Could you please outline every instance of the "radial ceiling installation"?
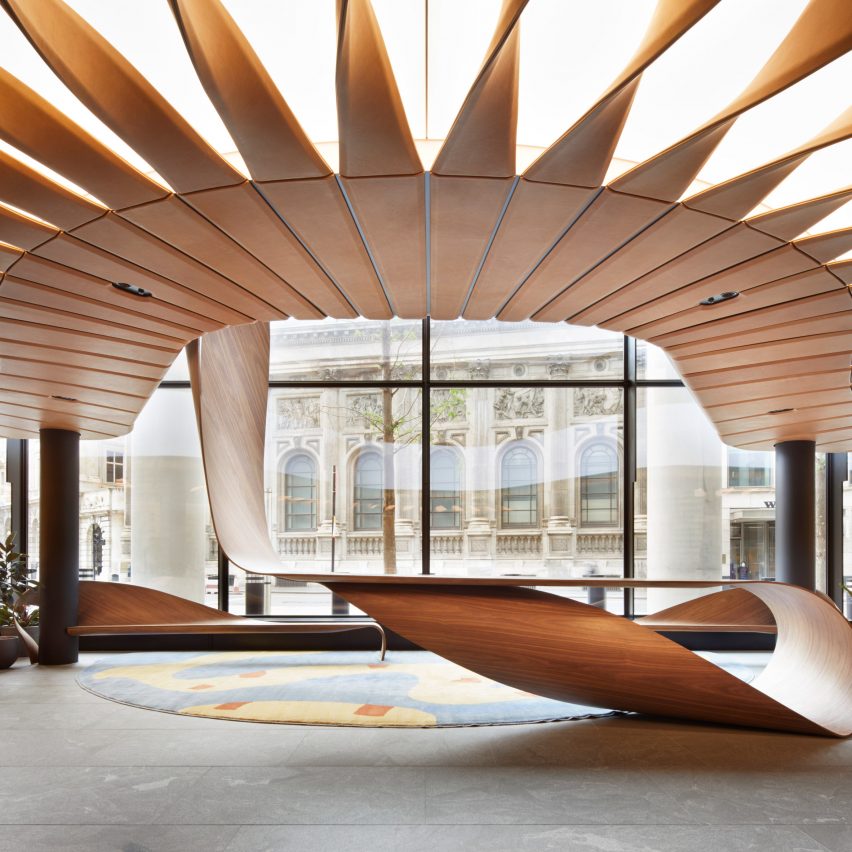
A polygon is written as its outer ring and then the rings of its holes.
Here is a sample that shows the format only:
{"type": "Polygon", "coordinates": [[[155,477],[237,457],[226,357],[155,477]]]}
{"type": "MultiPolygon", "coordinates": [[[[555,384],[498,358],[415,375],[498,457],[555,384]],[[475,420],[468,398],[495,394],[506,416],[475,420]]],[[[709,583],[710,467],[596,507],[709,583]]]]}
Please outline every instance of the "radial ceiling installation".
{"type": "Polygon", "coordinates": [[[852,227],[849,220],[852,162],[852,10],[845,0],[740,3],[735,0],[616,0],[584,5],[541,0],[481,0],[461,5],[442,0],[323,0],[260,5],[236,0],[168,0],[145,5],[150,22],[135,22],[129,6],[97,0],[0,0],[0,276],[0,435],[35,438],[40,428],[74,429],[89,439],[124,434],[184,344],[207,332],[231,325],[285,318],[418,318],[566,322],[621,331],[663,347],[728,444],[758,450],[789,439],[815,440],[822,451],[851,450],[852,227]],[[264,38],[267,31],[290,45],[280,62],[264,38]],[[566,115],[561,134],[544,142],[549,120],[566,115]]]}

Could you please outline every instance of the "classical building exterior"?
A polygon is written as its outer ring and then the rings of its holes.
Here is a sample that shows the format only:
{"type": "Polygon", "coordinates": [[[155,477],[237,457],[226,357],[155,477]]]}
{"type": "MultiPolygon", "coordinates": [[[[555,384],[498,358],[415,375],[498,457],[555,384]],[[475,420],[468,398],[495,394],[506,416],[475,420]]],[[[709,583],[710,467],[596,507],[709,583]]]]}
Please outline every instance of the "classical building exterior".
{"type": "MultiPolygon", "coordinates": [[[[546,576],[621,575],[623,570],[624,454],[623,342],[620,336],[561,324],[432,323],[429,397],[431,569],[434,573],[523,574],[546,576]]],[[[422,360],[420,323],[286,322],[273,324],[265,480],[269,531],[284,567],[326,571],[334,561],[336,570],[418,572],[421,568],[423,504],[421,497],[422,360]]],[[[635,573],[652,577],[774,577],[774,473],[771,453],[746,453],[723,446],[685,388],[638,387],[634,541],[635,573]]],[[[208,511],[196,431],[187,389],[163,388],[153,396],[130,436],[81,445],[80,577],[151,585],[207,602],[216,588],[217,546],[208,511]]],[[[30,442],[29,552],[32,568],[38,568],[38,442],[30,442]]],[[[847,575],[852,573],[852,490],[845,484],[844,514],[847,575]]],[[[661,378],[658,352],[641,350],[640,377],[661,378]]],[[[10,529],[8,485],[0,502],[0,524],[10,529]]],[[[657,592],[659,600],[637,601],[637,611],[667,605],[668,596],[657,592]]],[[[241,571],[234,571],[232,607],[245,585],[241,571]]]]}

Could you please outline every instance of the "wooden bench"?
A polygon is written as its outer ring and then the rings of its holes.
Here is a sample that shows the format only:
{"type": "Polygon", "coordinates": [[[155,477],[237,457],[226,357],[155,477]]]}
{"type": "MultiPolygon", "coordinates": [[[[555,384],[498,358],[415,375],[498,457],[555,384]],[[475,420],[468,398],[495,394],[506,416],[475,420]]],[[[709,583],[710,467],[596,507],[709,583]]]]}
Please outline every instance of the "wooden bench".
{"type": "Polygon", "coordinates": [[[279,621],[252,619],[228,613],[154,589],[126,584],[89,581],[80,581],[78,624],[68,628],[68,634],[77,636],[130,635],[165,635],[286,634],[343,632],[367,628],[378,632],[380,639],[380,659],[384,660],[387,647],[386,635],[382,626],[372,619],[295,619],[279,621]]]}

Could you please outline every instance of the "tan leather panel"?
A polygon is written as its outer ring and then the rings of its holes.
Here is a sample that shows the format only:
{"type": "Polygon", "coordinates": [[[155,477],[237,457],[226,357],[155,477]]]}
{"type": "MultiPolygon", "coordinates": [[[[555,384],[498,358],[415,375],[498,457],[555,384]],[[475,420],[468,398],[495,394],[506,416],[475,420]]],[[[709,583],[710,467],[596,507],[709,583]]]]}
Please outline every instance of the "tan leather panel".
{"type": "Polygon", "coordinates": [[[337,317],[352,317],[356,314],[343,295],[259,193],[248,182],[237,186],[209,190],[184,196],[188,203],[285,281],[304,298],[327,315],[337,317]]]}
{"type": "Polygon", "coordinates": [[[80,235],[63,235],[40,247],[36,255],[63,265],[83,271],[108,281],[129,283],[152,292],[154,298],[162,299],[191,311],[205,314],[219,323],[236,323],[248,321],[250,313],[269,309],[265,303],[237,288],[231,288],[226,280],[148,234],[117,217],[109,216],[87,225],[80,235]],[[151,269],[165,268],[163,275],[151,269]]]}
{"type": "Polygon", "coordinates": [[[169,351],[177,352],[186,343],[186,337],[179,337],[169,334],[140,330],[132,324],[132,316],[128,316],[122,323],[114,322],[105,323],[98,318],[79,312],[80,306],[74,305],[77,310],[72,312],[47,305],[15,301],[5,293],[5,280],[0,290],[0,307],[3,319],[51,325],[55,328],[100,335],[169,351]]]}
{"type": "MultiPolygon", "coordinates": [[[[624,194],[604,189],[533,272],[497,316],[502,320],[523,320],[535,315],[542,319],[541,309],[570,287],[574,281],[630,239],[668,209],[670,205],[653,199],[624,194]]],[[[574,302],[569,291],[559,302],[563,318],[585,307],[585,301],[574,302]]]]}
{"type": "Polygon", "coordinates": [[[317,177],[329,175],[331,171],[308,138],[249,43],[219,0],[169,0],[178,23],[188,51],[206,91],[229,130],[254,179],[259,181],[317,177]]]}
{"type": "MultiPolygon", "coordinates": [[[[571,298],[586,298],[590,306],[571,317],[569,321],[580,324],[596,324],[610,316],[607,297],[625,287],[629,287],[631,282],[711,238],[734,226],[730,220],[695,211],[678,204],[674,209],[643,231],[626,246],[605,260],[572,286],[571,298]]],[[[558,312],[558,299],[551,307],[558,312]]]]}
{"type": "Polygon", "coordinates": [[[407,121],[402,103],[378,23],[369,0],[342,0],[338,5],[338,45],[336,83],[340,147],[340,174],[347,177],[360,177],[380,175],[411,175],[421,173],[422,167],[407,121]]]}
{"type": "Polygon", "coordinates": [[[472,293],[464,316],[468,319],[489,319],[531,273],[536,265],[595,196],[597,189],[534,182],[521,178],[516,187],[472,293]]]}
{"type": "Polygon", "coordinates": [[[7,10],[45,61],[81,101],[108,126],[126,141],[178,191],[186,192],[240,181],[242,177],[220,154],[210,147],[172,105],[99,33],[62,0],[43,0],[36,4],[14,0],[5,0],[7,10]]]}
{"type": "MultiPolygon", "coordinates": [[[[126,356],[103,355],[87,350],[69,348],[69,338],[60,335],[55,346],[50,341],[44,342],[29,340],[23,335],[13,336],[7,339],[0,334],[0,359],[10,357],[31,360],[34,365],[33,370],[49,372],[52,364],[59,368],[65,366],[92,372],[97,376],[105,374],[120,383],[127,379],[131,380],[129,387],[134,393],[138,393],[137,380],[145,382],[152,390],[167,370],[167,366],[143,362],[126,356]]],[[[121,384],[112,384],[117,389],[124,386],[121,384]]],[[[100,383],[101,378],[95,380],[100,383]]]]}
{"type": "Polygon", "coordinates": [[[419,318],[426,314],[425,252],[426,234],[425,201],[425,178],[420,176],[344,179],[344,185],[376,264],[396,315],[405,318],[419,318]]]}
{"type": "MultiPolygon", "coordinates": [[[[10,342],[14,341],[26,344],[32,343],[63,350],[68,350],[127,359],[137,359],[150,366],[169,367],[181,347],[168,348],[129,342],[120,338],[83,332],[72,331],[49,324],[20,320],[8,320],[5,309],[0,317],[0,341],[10,342]]],[[[61,360],[63,356],[56,356],[61,360]]]]}
{"type": "Polygon", "coordinates": [[[16,148],[67,178],[113,208],[148,202],[165,196],[167,191],[123,160],[89,134],[75,124],[51,104],[0,67],[0,137],[16,148]]]}
{"type": "Polygon", "coordinates": [[[512,183],[511,179],[433,176],[430,182],[431,208],[431,299],[430,315],[437,320],[450,320],[459,317],[481,261],[494,231],[512,183]]]}
{"type": "Polygon", "coordinates": [[[765,415],[767,411],[788,408],[799,410],[813,409],[814,407],[827,408],[836,404],[848,403],[850,398],[848,382],[844,385],[841,381],[833,388],[800,392],[794,392],[795,388],[789,385],[786,392],[770,398],[758,399],[726,405],[708,406],[707,413],[720,428],[725,428],[726,423],[765,415]]]}
{"type": "Polygon", "coordinates": [[[47,226],[0,205],[0,241],[21,249],[29,251],[53,238],[58,232],[55,228],[47,226]]]}
{"type": "Polygon", "coordinates": [[[61,229],[69,230],[106,213],[106,208],[65,189],[3,151],[0,151],[0,201],[25,210],[61,229]]]}
{"type": "Polygon", "coordinates": [[[701,338],[719,323],[731,317],[751,314],[751,322],[763,316],[753,312],[824,292],[840,290],[837,280],[821,266],[803,272],[743,290],[737,298],[710,306],[694,305],[661,320],[653,322],[641,327],[643,336],[657,345],[667,345],[701,338]]]}
{"type": "Polygon", "coordinates": [[[264,313],[264,318],[284,313],[301,318],[320,318],[323,314],[305,298],[224,233],[201,216],[186,203],[174,195],[160,201],[120,211],[120,216],[172,245],[208,266],[269,305],[270,310],[264,313]]]}
{"type": "MultiPolygon", "coordinates": [[[[174,339],[187,341],[197,336],[200,330],[151,316],[147,311],[128,309],[128,297],[107,284],[110,292],[101,284],[95,286],[98,292],[95,298],[75,292],[50,287],[24,280],[13,275],[6,275],[0,288],[0,298],[90,318],[97,321],[99,329],[105,325],[117,325],[130,324],[134,328],[167,336],[174,339]],[[108,304],[97,297],[102,294],[111,297],[113,292],[117,296],[124,295],[126,301],[121,305],[108,304]]],[[[134,303],[142,301],[134,298],[134,303]]],[[[118,301],[110,297],[111,302],[118,301]]]]}
{"type": "MultiPolygon", "coordinates": [[[[34,351],[34,347],[28,347],[19,357],[20,347],[14,350],[8,345],[0,350],[4,375],[32,379],[59,382],[65,385],[94,390],[112,391],[127,396],[146,398],[152,391],[158,376],[138,377],[126,373],[114,372],[75,365],[53,363],[50,361],[38,360],[26,356],[42,354],[51,357],[50,350],[40,353],[34,351]]],[[[109,361],[102,366],[118,367],[114,361],[109,361]]],[[[132,364],[126,363],[126,369],[132,369],[132,364]]]]}
{"type": "Polygon", "coordinates": [[[119,309],[148,317],[153,321],[162,321],[178,325],[197,333],[218,328],[222,325],[201,312],[188,311],[156,296],[147,297],[143,305],[138,302],[139,297],[120,291],[113,287],[111,282],[33,254],[27,254],[16,263],[12,274],[17,278],[45,286],[83,298],[95,300],[114,306],[119,309]]]}
{"type": "Polygon", "coordinates": [[[145,401],[146,397],[133,396],[125,393],[118,393],[100,388],[94,388],[72,384],[60,380],[18,376],[9,372],[4,358],[4,368],[0,382],[0,390],[22,392],[38,396],[51,396],[58,395],[75,398],[79,403],[100,406],[109,409],[129,413],[135,418],[145,401]]]}
{"type": "Polygon", "coordinates": [[[736,338],[740,343],[747,343],[756,338],[761,341],[769,332],[778,339],[796,335],[797,321],[829,314],[843,314],[849,312],[852,304],[848,293],[836,287],[827,292],[792,300],[766,306],[742,304],[746,311],[736,315],[691,327],[686,331],[649,338],[657,345],[664,345],[667,351],[677,354],[682,353],[690,347],[701,346],[715,346],[732,337],[736,338]]]}
{"type": "Polygon", "coordinates": [[[528,0],[504,0],[497,26],[480,71],[472,85],[433,165],[435,175],[456,175],[476,177],[511,178],[515,173],[515,154],[518,107],[518,85],[520,37],[517,21],[528,0]]]}
{"type": "MultiPolygon", "coordinates": [[[[739,229],[735,239],[731,234],[737,253],[727,257],[721,245],[708,245],[696,256],[683,258],[683,266],[701,267],[705,270],[725,264],[729,258],[734,265],[692,283],[682,283],[693,279],[688,276],[679,280],[675,269],[663,268],[631,284],[632,302],[641,306],[632,309],[625,296],[609,306],[614,310],[623,309],[618,315],[599,324],[605,327],[637,329],[669,314],[693,308],[702,310],[701,299],[731,291],[743,292],[784,275],[813,269],[816,265],[809,257],[789,246],[774,243],[780,247],[752,257],[753,247],[762,241],[751,234],[739,229]],[[747,260],[740,262],[744,254],[747,260]]],[[[768,241],[773,238],[763,237],[768,241]]]]}
{"type": "Polygon", "coordinates": [[[385,295],[345,201],[334,177],[321,179],[285,181],[260,184],[260,190],[289,225],[314,254],[353,303],[361,316],[374,319],[389,318],[391,314],[385,295]]]}

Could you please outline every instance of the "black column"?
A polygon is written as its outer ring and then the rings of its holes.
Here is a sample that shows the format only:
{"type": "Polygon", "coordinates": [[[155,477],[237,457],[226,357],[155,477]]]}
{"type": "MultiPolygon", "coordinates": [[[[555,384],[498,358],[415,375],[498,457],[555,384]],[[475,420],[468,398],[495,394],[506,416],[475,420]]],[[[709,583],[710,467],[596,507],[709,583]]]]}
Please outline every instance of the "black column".
{"type": "Polygon", "coordinates": [[[28,549],[28,510],[29,490],[28,486],[27,441],[22,439],[6,439],[6,479],[11,487],[11,531],[15,538],[15,549],[25,553],[28,549]]]}
{"type": "Polygon", "coordinates": [[[775,532],[776,542],[776,579],[813,590],[815,585],[815,443],[811,441],[787,441],[775,444],[776,510],[775,532]]]}
{"type": "Polygon", "coordinates": [[[848,468],[847,453],[827,453],[826,458],[826,555],[827,593],[839,606],[843,608],[843,591],[841,585],[844,581],[843,548],[843,484],[846,480],[848,468]]]}
{"type": "Polygon", "coordinates": [[[40,434],[40,618],[39,663],[49,665],[73,663],[78,660],[78,639],[68,635],[67,628],[77,623],[79,585],[79,435],[75,432],[57,429],[41,429],[40,434]]]}

